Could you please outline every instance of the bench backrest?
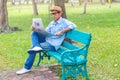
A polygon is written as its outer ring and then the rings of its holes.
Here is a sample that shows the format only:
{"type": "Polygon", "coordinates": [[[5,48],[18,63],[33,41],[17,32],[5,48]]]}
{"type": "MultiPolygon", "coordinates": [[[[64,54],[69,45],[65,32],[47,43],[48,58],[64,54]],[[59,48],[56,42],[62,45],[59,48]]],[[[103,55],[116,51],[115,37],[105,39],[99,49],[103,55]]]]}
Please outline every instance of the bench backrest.
{"type": "Polygon", "coordinates": [[[66,38],[67,38],[73,41],[69,42],[69,40],[67,41],[65,40],[62,45],[63,48],[60,48],[64,50],[65,49],[72,50],[79,49],[85,47],[85,52],[83,53],[86,53],[82,55],[87,56],[88,49],[91,39],[91,34],[89,33],[84,32],[76,30],[72,30],[68,32],[67,31],[66,38]]]}
{"type": "Polygon", "coordinates": [[[72,30],[68,32],[66,36],[66,38],[68,38],[77,42],[80,42],[84,44],[89,45],[91,38],[91,34],[84,32],[83,32],[76,30],[72,30]]]}

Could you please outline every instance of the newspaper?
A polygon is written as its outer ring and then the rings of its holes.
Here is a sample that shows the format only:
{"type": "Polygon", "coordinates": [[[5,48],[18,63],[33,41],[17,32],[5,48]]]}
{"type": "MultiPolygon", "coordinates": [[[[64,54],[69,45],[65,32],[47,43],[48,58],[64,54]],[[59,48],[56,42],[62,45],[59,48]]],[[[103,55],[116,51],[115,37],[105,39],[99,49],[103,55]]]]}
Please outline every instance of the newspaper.
{"type": "Polygon", "coordinates": [[[40,34],[44,36],[53,36],[53,34],[49,33],[46,31],[45,31],[42,20],[41,18],[33,18],[32,25],[35,29],[34,31],[39,33],[40,34]]]}

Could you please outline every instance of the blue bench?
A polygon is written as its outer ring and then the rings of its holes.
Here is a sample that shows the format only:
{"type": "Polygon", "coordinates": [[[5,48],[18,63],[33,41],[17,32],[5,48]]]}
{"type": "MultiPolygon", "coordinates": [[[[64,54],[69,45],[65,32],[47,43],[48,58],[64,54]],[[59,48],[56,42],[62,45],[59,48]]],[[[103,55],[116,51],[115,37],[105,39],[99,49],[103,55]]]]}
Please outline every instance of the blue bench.
{"type": "Polygon", "coordinates": [[[62,68],[62,80],[65,80],[69,76],[71,75],[76,79],[77,74],[80,74],[81,72],[82,76],[85,76],[86,80],[89,80],[89,77],[88,76],[86,62],[87,64],[87,57],[88,49],[90,44],[91,38],[91,34],[89,33],[83,32],[76,30],[72,30],[68,32],[67,31],[66,38],[67,38],[73,41],[69,42],[69,40],[65,40],[62,44],[60,48],[61,49],[59,49],[56,51],[50,51],[46,52],[44,51],[40,53],[39,54],[39,59],[37,65],[38,67],[40,62],[40,61],[44,59],[43,58],[47,56],[50,61],[50,57],[56,58],[55,59],[61,64],[62,68]]]}

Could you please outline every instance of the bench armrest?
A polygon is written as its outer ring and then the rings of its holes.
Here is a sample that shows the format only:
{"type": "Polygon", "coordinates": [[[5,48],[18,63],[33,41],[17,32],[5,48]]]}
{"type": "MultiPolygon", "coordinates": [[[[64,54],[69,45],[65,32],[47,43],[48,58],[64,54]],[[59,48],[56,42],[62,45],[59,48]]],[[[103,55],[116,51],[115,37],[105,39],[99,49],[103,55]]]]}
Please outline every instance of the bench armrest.
{"type": "Polygon", "coordinates": [[[81,58],[82,60],[84,60],[82,59],[87,60],[86,58],[87,54],[87,48],[86,50],[87,46],[88,45],[84,46],[83,48],[73,50],[69,50],[65,51],[62,53],[61,54],[61,63],[65,65],[65,64],[69,65],[73,65],[78,63],[78,60],[79,62],[81,58]]]}

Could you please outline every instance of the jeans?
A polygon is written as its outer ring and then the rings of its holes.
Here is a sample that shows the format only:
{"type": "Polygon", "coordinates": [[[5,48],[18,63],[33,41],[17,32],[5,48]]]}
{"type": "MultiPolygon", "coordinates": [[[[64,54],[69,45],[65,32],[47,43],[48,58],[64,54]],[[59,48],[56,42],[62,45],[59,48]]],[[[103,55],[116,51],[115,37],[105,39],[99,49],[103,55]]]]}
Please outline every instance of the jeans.
{"type": "MultiPolygon", "coordinates": [[[[36,46],[38,46],[42,48],[43,50],[48,51],[55,51],[55,50],[54,46],[53,46],[47,42],[45,41],[45,37],[36,32],[33,31],[31,34],[32,45],[31,49],[32,48],[36,46]]],[[[31,69],[35,59],[36,53],[37,52],[32,52],[34,53],[30,53],[28,56],[28,58],[27,58],[25,63],[24,66],[25,69],[31,69]]]]}

